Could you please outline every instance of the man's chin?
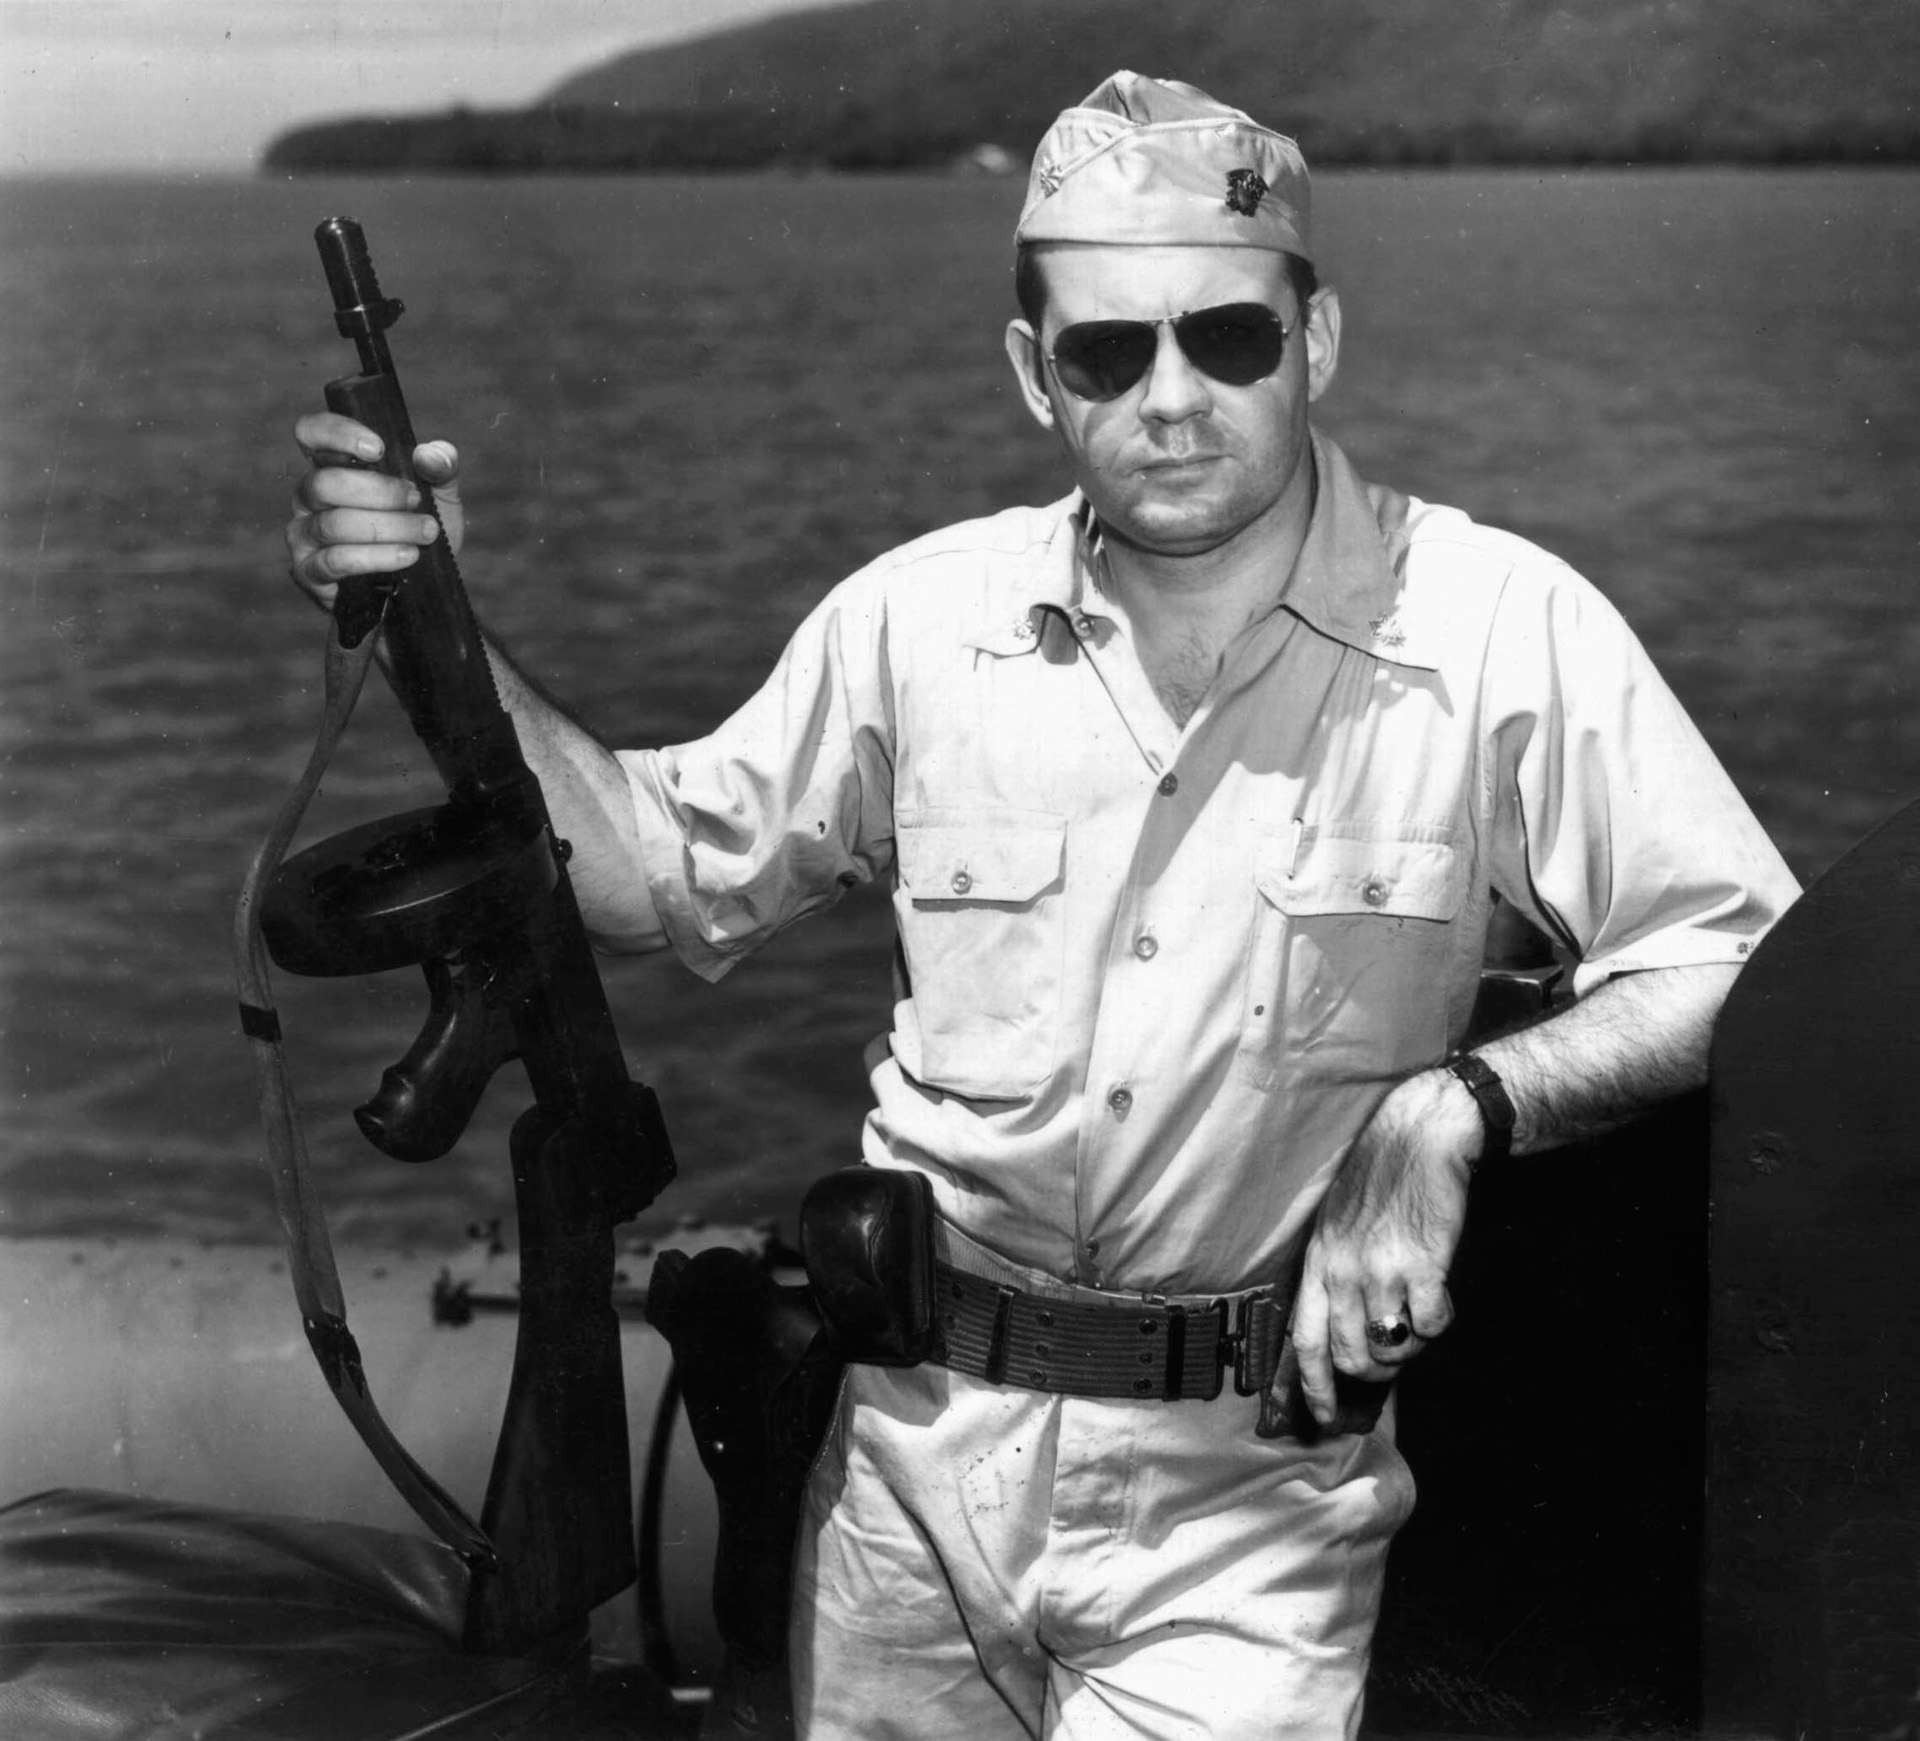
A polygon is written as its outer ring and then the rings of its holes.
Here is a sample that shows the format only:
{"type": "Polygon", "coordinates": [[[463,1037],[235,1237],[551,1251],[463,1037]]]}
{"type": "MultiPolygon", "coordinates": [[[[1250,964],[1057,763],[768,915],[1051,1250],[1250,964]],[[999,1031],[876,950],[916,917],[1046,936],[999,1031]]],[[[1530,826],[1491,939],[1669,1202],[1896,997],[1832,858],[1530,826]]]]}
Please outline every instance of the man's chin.
{"type": "Polygon", "coordinates": [[[1136,504],[1123,513],[1102,517],[1102,524],[1126,542],[1156,555],[1199,555],[1229,541],[1243,526],[1217,506],[1189,502],[1182,504],[1136,504]]]}

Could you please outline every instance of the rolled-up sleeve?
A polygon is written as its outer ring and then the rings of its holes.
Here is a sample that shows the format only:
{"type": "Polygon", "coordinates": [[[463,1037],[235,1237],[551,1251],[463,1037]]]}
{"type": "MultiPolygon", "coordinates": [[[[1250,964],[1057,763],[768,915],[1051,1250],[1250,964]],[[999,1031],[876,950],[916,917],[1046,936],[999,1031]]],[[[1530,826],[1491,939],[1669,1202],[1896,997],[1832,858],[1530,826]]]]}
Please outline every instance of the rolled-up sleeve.
{"type": "Polygon", "coordinates": [[[1510,577],[1495,619],[1482,703],[1491,729],[1495,888],[1579,957],[1574,988],[1579,995],[1616,973],[1743,961],[1797,894],[1796,881],[1710,749],[1619,614],[1597,591],[1557,564],[1524,565],[1510,577]]]}
{"type": "Polygon", "coordinates": [[[667,941],[685,964],[707,979],[717,979],[776,932],[891,867],[893,738],[883,587],[871,569],[843,583],[800,625],[763,687],[711,736],[663,749],[618,752],[630,788],[649,889],[667,941]]]}

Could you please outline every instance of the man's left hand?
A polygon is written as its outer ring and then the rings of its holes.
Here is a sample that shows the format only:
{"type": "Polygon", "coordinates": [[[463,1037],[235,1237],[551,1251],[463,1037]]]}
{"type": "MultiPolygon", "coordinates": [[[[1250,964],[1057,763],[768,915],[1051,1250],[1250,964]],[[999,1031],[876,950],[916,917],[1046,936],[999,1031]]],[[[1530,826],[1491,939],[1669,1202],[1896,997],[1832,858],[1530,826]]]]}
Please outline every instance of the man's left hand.
{"type": "Polygon", "coordinates": [[[1447,1328],[1453,1313],[1445,1282],[1464,1224],[1469,1174],[1484,1139],[1477,1106],[1465,1089],[1446,1072],[1430,1071],[1402,1083],[1386,1098],[1354,1144],[1326,1193],[1308,1248],[1291,1329],[1306,1399],[1320,1425],[1331,1426],[1336,1416],[1335,1369],[1367,1380],[1385,1380],[1447,1328]]]}

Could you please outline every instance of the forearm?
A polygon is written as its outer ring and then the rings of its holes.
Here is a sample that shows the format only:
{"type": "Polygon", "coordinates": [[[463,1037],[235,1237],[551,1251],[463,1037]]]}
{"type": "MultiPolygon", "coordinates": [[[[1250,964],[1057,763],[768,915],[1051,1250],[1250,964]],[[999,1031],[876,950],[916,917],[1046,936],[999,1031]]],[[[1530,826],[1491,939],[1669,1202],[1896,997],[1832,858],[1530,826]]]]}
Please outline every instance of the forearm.
{"type": "Polygon", "coordinates": [[[513,718],[523,756],[540,781],[556,834],[571,844],[568,871],[589,933],[604,947],[631,950],[659,947],[664,939],[652,900],[626,775],[613,754],[517,665],[497,642],[482,631],[501,702],[513,718]]]}
{"type": "MultiPolygon", "coordinates": [[[[1477,1101],[1452,1072],[1437,1067],[1405,1079],[1387,1095],[1335,1174],[1310,1241],[1292,1328],[1307,1396],[1323,1425],[1335,1419],[1334,1369],[1379,1380],[1445,1330],[1453,1312],[1444,1286],[1466,1213],[1469,1177],[1486,1133],[1477,1101]],[[1413,1333],[1400,1342],[1374,1343],[1366,1326],[1404,1318],[1413,1333]]],[[[1654,970],[1613,979],[1555,1017],[1474,1048],[1501,1077],[1516,1110],[1512,1150],[1529,1154],[1607,1132],[1704,1081],[1713,1022],[1739,969],[1720,965],[1654,970]]]]}
{"type": "MultiPolygon", "coordinates": [[[[422,443],[412,454],[416,474],[432,491],[425,503],[416,485],[366,465],[381,455],[381,440],[359,423],[331,411],[302,417],[295,435],[312,468],[297,487],[286,532],[292,580],[316,605],[331,612],[342,580],[401,575],[442,531],[455,554],[463,544],[464,516],[457,485],[458,455],[449,443],[422,443]],[[354,456],[353,466],[336,463],[344,455],[354,456]]],[[[569,873],[587,929],[602,947],[638,951],[662,946],[665,941],[652,902],[625,773],[612,754],[518,667],[484,628],[481,633],[500,700],[514,721],[522,755],[541,783],[556,834],[570,844],[569,873]]],[[[375,654],[390,680],[394,672],[383,640],[375,654]]]]}
{"type": "MultiPolygon", "coordinates": [[[[1652,970],[1621,976],[1602,985],[1575,1004],[1544,1021],[1473,1047],[1500,1076],[1517,1113],[1511,1148],[1523,1155],[1606,1134],[1705,1082],[1713,1024],[1740,968],[1729,963],[1652,970]]],[[[1429,1072],[1420,1080],[1428,1092],[1443,1096],[1455,1120],[1477,1111],[1467,1090],[1447,1072],[1429,1072]]]]}

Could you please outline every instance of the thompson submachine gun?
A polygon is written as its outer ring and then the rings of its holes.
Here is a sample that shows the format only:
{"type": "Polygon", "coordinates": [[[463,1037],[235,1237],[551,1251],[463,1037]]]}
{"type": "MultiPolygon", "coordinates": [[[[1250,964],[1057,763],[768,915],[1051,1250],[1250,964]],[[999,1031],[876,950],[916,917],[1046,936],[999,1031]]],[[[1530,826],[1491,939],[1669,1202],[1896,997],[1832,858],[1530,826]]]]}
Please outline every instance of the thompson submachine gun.
{"type": "MultiPolygon", "coordinates": [[[[342,581],[327,642],[327,713],[312,760],[260,853],[241,899],[237,938],[242,1021],[259,1065],[270,1164],[306,1330],[335,1395],[410,1504],[471,1567],[465,1638],[471,1649],[512,1652],[582,1625],[589,1609],[634,1581],[629,1462],[618,1326],[613,1308],[614,1226],[643,1210],[674,1174],[670,1143],[652,1090],[630,1080],[545,799],[496,690],[483,641],[444,532],[403,575],[342,581]],[[476,1526],[391,1437],[369,1398],[291,1103],[266,976],[266,954],[301,975],[352,975],[420,965],[432,1006],[420,1036],[354,1116],[375,1147],[403,1162],[430,1161],[454,1146],[499,1065],[519,1057],[536,1098],[510,1136],[521,1264],[518,1336],[509,1396],[481,1519],[476,1526]],[[446,804],[359,826],[281,862],[383,635],[392,686],[448,789],[446,804]]],[[[385,336],[403,305],[382,295],[360,226],[332,217],[316,231],[340,333],[357,347],[361,372],[326,386],[327,406],[371,428],[385,444],[377,469],[412,482],[415,437],[385,336]]]]}

